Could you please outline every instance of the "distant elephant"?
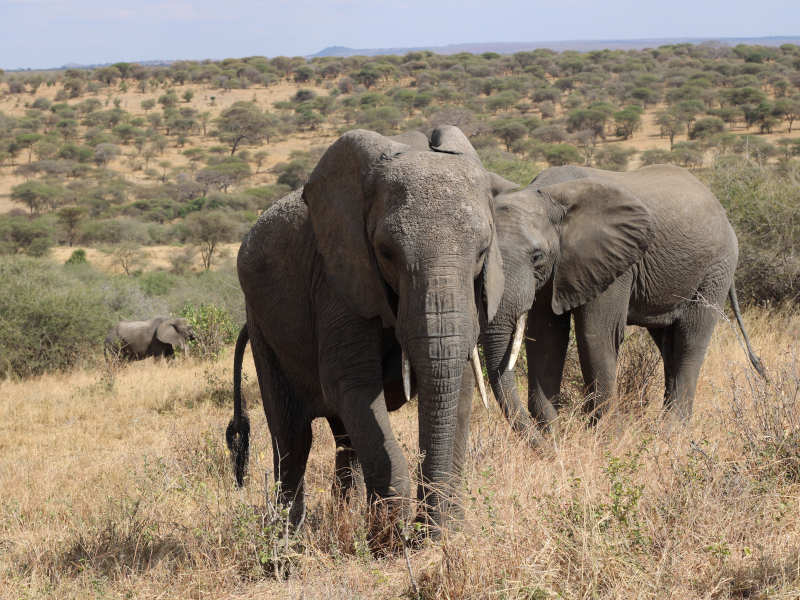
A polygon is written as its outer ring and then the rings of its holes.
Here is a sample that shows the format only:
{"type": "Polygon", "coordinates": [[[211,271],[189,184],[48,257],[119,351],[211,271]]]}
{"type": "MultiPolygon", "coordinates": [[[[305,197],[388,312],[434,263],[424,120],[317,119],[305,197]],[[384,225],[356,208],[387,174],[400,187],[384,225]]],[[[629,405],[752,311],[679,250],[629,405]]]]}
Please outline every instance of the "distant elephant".
{"type": "Polygon", "coordinates": [[[387,411],[401,406],[417,388],[419,392],[419,446],[423,456],[419,497],[424,500],[426,520],[441,526],[451,512],[464,461],[474,383],[469,363],[480,372],[477,356],[478,325],[492,319],[503,292],[503,270],[493,224],[492,178],[473,157],[450,150],[449,143],[465,137],[456,127],[436,131],[430,143],[421,133],[404,136],[404,143],[364,130],[349,131],[327,149],[305,186],[273,204],[247,234],[239,250],[237,268],[246,303],[247,323],[238,340],[235,361],[235,408],[226,436],[236,467],[237,482],[242,485],[248,449],[249,424],[240,399],[241,354],[249,336],[264,408],[272,438],[275,476],[281,483],[282,502],[291,505],[290,520],[299,525],[304,515],[303,479],[312,439],[311,420],[326,417],[337,443],[336,468],[340,483],[349,486],[348,466],[358,460],[370,498],[408,498],[410,491],[408,464],[389,424],[387,411]]]}
{"type": "Polygon", "coordinates": [[[156,357],[172,357],[176,346],[185,351],[187,342],[195,339],[195,333],[186,318],[174,318],[158,317],[145,321],[121,321],[114,326],[105,338],[104,348],[107,357],[111,353],[122,358],[133,360],[140,360],[151,356],[156,357]]]}
{"type": "Polygon", "coordinates": [[[646,327],[657,345],[663,359],[666,384],[664,406],[686,420],[691,414],[698,375],[717,319],[728,295],[745,341],[751,363],[763,377],[764,368],[752,350],[741,320],[733,278],[738,256],[737,239],[723,209],[711,191],[686,170],[673,166],[659,165],[621,173],[571,166],[546,169],[525,189],[505,193],[496,199],[496,220],[505,272],[505,290],[498,311],[482,338],[491,385],[502,409],[517,430],[528,430],[533,423],[519,401],[513,368],[524,335],[528,360],[528,411],[543,426],[555,419],[570,329],[570,315],[574,316],[577,347],[584,380],[591,394],[586,409],[596,416],[615,392],[616,363],[626,323],[646,327]]]}

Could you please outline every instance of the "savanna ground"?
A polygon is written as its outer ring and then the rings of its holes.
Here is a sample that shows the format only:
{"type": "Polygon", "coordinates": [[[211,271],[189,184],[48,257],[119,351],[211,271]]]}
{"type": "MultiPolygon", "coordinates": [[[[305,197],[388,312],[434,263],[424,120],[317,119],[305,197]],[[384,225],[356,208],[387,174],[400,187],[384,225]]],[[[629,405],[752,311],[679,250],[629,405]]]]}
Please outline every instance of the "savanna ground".
{"type": "MultiPolygon", "coordinates": [[[[734,324],[722,320],[716,331],[699,382],[694,418],[683,428],[658,415],[663,379],[656,351],[645,334],[632,329],[623,347],[620,407],[589,429],[578,408],[578,372],[574,355],[566,371],[571,408],[542,448],[533,448],[512,434],[495,406],[487,413],[475,400],[465,486],[465,522],[441,541],[410,550],[409,566],[397,547],[381,558],[371,555],[363,504],[336,504],[331,496],[334,445],[325,421],[315,422],[315,439],[307,473],[308,515],[304,528],[286,544],[281,516],[265,494],[264,472],[272,469],[271,449],[251,361],[246,359],[245,386],[253,428],[250,478],[244,490],[236,489],[223,437],[230,414],[230,353],[208,363],[188,356],[170,363],[148,360],[113,370],[93,369],[0,383],[0,596],[7,598],[373,598],[579,598],[797,598],[800,593],[800,401],[800,313],[750,309],[745,318],[753,342],[769,370],[770,383],[763,383],[748,365],[734,324]]],[[[392,424],[412,463],[416,452],[416,412],[414,404],[392,415],[392,424]]]]}

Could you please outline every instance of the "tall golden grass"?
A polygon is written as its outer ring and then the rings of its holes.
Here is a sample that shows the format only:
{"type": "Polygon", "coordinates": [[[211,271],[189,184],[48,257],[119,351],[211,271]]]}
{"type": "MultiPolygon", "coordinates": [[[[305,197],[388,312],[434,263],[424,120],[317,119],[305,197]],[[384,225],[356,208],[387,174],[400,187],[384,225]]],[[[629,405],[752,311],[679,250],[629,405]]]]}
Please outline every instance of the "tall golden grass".
{"type": "MultiPolygon", "coordinates": [[[[308,514],[302,531],[286,538],[282,510],[271,501],[271,449],[251,362],[245,373],[253,430],[249,484],[236,490],[222,434],[230,416],[230,351],[213,364],[186,358],[170,362],[144,361],[113,370],[88,370],[0,384],[0,598],[401,598],[798,598],[800,587],[800,312],[749,310],[745,319],[754,344],[770,373],[770,383],[762,382],[749,367],[734,326],[724,322],[717,327],[700,379],[693,420],[685,427],[661,416],[662,366],[652,367],[656,350],[645,336],[631,335],[624,345],[620,371],[622,395],[615,408],[594,427],[586,427],[574,383],[567,390],[573,406],[538,449],[511,433],[496,407],[488,413],[475,403],[465,483],[464,521],[437,543],[426,542],[405,554],[397,549],[378,559],[371,553],[364,501],[338,502],[330,496],[335,445],[324,421],[314,423],[315,440],[307,473],[308,514]]],[[[393,425],[412,463],[416,458],[416,414],[413,405],[392,415],[393,425]]]]}

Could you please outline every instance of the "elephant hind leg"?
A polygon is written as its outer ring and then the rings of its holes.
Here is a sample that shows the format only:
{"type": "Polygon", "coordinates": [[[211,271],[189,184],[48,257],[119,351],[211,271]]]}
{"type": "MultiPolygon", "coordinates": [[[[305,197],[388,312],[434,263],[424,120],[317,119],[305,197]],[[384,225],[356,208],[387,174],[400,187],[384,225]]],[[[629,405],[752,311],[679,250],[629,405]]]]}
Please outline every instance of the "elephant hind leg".
{"type": "Polygon", "coordinates": [[[664,408],[686,421],[691,416],[699,373],[718,318],[716,309],[699,303],[694,303],[682,316],[671,325],[662,330],[660,348],[664,362],[665,382],[664,408]]]}
{"type": "Polygon", "coordinates": [[[301,525],[305,515],[304,492],[304,476],[312,440],[311,423],[300,410],[287,380],[274,354],[264,340],[260,332],[252,322],[247,322],[254,362],[256,367],[265,413],[272,439],[274,478],[277,487],[278,501],[290,508],[289,515],[291,524],[297,528],[301,525]]]}

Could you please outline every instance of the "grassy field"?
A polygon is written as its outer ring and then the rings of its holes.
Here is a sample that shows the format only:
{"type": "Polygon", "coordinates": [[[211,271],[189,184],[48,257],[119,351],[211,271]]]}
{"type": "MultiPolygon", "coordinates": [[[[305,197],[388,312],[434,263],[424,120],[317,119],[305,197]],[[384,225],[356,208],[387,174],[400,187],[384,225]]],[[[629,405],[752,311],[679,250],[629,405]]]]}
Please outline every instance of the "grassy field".
{"type": "MultiPolygon", "coordinates": [[[[235,488],[223,437],[231,411],[231,349],[214,363],[187,357],[169,363],[147,360],[116,370],[86,370],[0,384],[0,598],[410,598],[547,598],[797,598],[800,593],[800,444],[797,434],[800,421],[800,312],[749,310],[744,320],[771,377],[765,385],[748,366],[734,324],[719,324],[702,372],[692,422],[685,428],[659,417],[662,377],[648,336],[633,331],[624,345],[622,387],[631,390],[596,428],[587,428],[578,410],[570,410],[542,448],[532,448],[511,433],[494,405],[488,414],[475,402],[467,470],[464,523],[438,544],[428,543],[410,552],[410,573],[402,551],[378,559],[369,553],[363,504],[333,502],[330,493],[334,448],[327,426],[318,421],[307,477],[309,515],[302,531],[284,546],[282,524],[273,503],[265,499],[264,471],[272,467],[269,437],[260,406],[252,363],[247,357],[245,390],[253,423],[251,478],[243,491],[235,488]]],[[[416,408],[412,405],[392,415],[393,425],[413,464],[416,450],[416,408]]],[[[580,397],[573,382],[568,395],[575,401],[580,397]]],[[[577,374],[573,355],[567,379],[577,374]]]]}

